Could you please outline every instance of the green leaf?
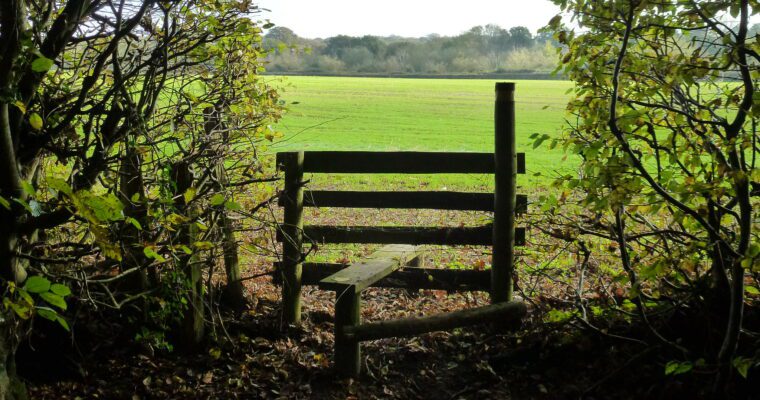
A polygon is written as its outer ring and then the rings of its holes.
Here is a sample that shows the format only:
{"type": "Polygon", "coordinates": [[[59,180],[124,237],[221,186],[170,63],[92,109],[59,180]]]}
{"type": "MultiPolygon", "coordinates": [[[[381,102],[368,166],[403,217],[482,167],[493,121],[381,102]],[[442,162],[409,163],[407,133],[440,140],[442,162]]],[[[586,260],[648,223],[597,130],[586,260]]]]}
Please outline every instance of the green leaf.
{"type": "Polygon", "coordinates": [[[37,307],[37,314],[46,319],[57,322],[66,330],[70,332],[70,328],[66,320],[59,314],[55,310],[45,307],[37,307]]]}
{"type": "Polygon", "coordinates": [[[226,200],[224,195],[218,193],[214,195],[213,195],[209,201],[212,206],[218,206],[224,204],[226,200]]]}
{"type": "Polygon", "coordinates": [[[51,321],[56,321],[58,316],[57,312],[55,310],[45,307],[37,307],[36,311],[39,316],[42,317],[51,321]]]}
{"type": "Polygon", "coordinates": [[[749,286],[745,286],[745,292],[751,295],[760,295],[760,291],[757,287],[751,286],[747,285],[749,286]]]}
{"type": "Polygon", "coordinates": [[[49,187],[57,191],[65,194],[70,196],[73,192],[69,184],[65,180],[57,178],[48,177],[46,180],[49,187]]]}
{"type": "Polygon", "coordinates": [[[23,181],[21,182],[23,190],[30,196],[34,197],[36,193],[36,188],[35,190],[34,185],[27,181],[23,181]]]}
{"type": "Polygon", "coordinates": [[[665,375],[676,375],[683,374],[692,370],[693,366],[692,362],[685,361],[687,362],[681,362],[673,360],[667,363],[665,367],[665,375]]]}
{"type": "Polygon", "coordinates": [[[193,247],[197,249],[198,250],[209,250],[213,248],[214,247],[213,243],[205,241],[200,241],[193,243],[193,247]]]}
{"type": "Polygon", "coordinates": [[[27,292],[34,293],[39,293],[48,292],[51,287],[51,282],[44,277],[40,276],[33,276],[29,277],[25,283],[24,288],[27,292]]]}
{"type": "Polygon", "coordinates": [[[71,295],[71,290],[66,286],[62,284],[56,284],[51,284],[50,291],[53,293],[60,296],[65,297],[71,295]]]}
{"type": "Polygon", "coordinates": [[[32,128],[36,130],[41,130],[43,126],[43,121],[41,117],[38,113],[32,113],[29,117],[29,122],[32,128]]]}
{"type": "Polygon", "coordinates": [[[143,229],[140,223],[136,219],[131,217],[127,217],[125,221],[130,224],[134,226],[135,228],[139,230],[143,230],[143,229]]]}
{"type": "Polygon", "coordinates": [[[224,203],[224,207],[229,210],[232,211],[238,211],[242,210],[242,209],[241,205],[233,201],[227,201],[224,203]]]}
{"type": "Polygon", "coordinates": [[[70,331],[70,328],[68,323],[60,314],[56,320],[59,324],[63,328],[67,331],[70,331]]]}
{"type": "Polygon", "coordinates": [[[198,97],[193,93],[190,91],[185,91],[184,94],[188,99],[197,104],[199,101],[198,97]]]}
{"type": "Polygon", "coordinates": [[[144,255],[149,259],[153,259],[160,263],[167,261],[164,257],[157,253],[153,247],[145,247],[143,251],[144,255]]]}
{"type": "Polygon", "coordinates": [[[11,209],[10,202],[6,199],[4,197],[0,196],[0,205],[8,210],[10,210],[11,209]]]}
{"type": "Polygon", "coordinates": [[[747,379],[749,368],[753,365],[753,360],[749,358],[741,357],[737,357],[733,359],[732,364],[737,371],[743,378],[747,379]]]}
{"type": "Polygon", "coordinates": [[[12,200],[17,203],[24,207],[24,209],[28,211],[30,213],[34,212],[29,204],[29,203],[22,199],[14,198],[12,200]]]}
{"type": "Polygon", "coordinates": [[[67,310],[67,305],[63,297],[54,293],[50,292],[43,293],[38,294],[43,300],[49,304],[59,308],[63,310],[67,310]]]}
{"type": "Polygon", "coordinates": [[[43,56],[40,56],[31,63],[31,67],[34,72],[46,72],[54,65],[54,61],[43,56]]]}

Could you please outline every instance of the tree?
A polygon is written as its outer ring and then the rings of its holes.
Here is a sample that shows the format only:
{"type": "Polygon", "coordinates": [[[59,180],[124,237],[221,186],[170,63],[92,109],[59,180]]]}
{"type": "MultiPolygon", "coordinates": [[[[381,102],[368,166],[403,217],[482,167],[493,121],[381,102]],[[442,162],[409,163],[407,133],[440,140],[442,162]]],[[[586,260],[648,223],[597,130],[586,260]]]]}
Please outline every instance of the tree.
{"type": "Polygon", "coordinates": [[[295,73],[314,72],[342,73],[351,72],[422,73],[469,73],[502,72],[519,69],[532,69],[548,71],[554,67],[553,58],[549,63],[543,52],[548,37],[544,35],[541,40],[532,38],[527,28],[521,27],[511,28],[517,36],[517,41],[513,40],[511,32],[496,25],[489,24],[485,26],[477,26],[459,35],[450,37],[433,34],[420,38],[381,37],[371,36],[355,37],[340,35],[322,40],[311,40],[298,37],[289,29],[280,27],[271,29],[264,38],[264,48],[270,50],[269,65],[270,71],[286,71],[295,73]],[[520,65],[511,65],[516,60],[520,61],[520,65]],[[301,51],[302,46],[309,51],[301,51]]]}
{"type": "Polygon", "coordinates": [[[511,40],[512,45],[514,49],[531,47],[534,43],[534,41],[531,33],[526,27],[518,26],[516,27],[510,28],[509,33],[511,40]]]}
{"type": "MultiPolygon", "coordinates": [[[[756,89],[760,75],[760,40],[748,35],[749,19],[760,11],[758,3],[750,0],[701,2],[620,0],[612,2],[555,1],[582,29],[576,32],[563,27],[559,15],[550,23],[561,45],[562,70],[575,84],[573,100],[568,107],[572,123],[564,137],[553,142],[581,156],[580,176],[564,175],[565,199],[581,199],[577,218],[563,222],[562,236],[569,236],[588,253],[590,237],[603,238],[617,254],[618,267],[609,272],[611,278],[627,284],[627,295],[641,323],[649,329],[653,339],[676,351],[677,357],[692,366],[701,357],[720,369],[715,388],[722,388],[733,366],[745,378],[752,356],[739,346],[746,295],[758,289],[745,287],[745,280],[758,279],[760,248],[758,240],[758,199],[760,183],[756,160],[759,153],[757,125],[760,109],[756,89]],[[664,332],[661,328],[670,315],[687,312],[690,318],[705,320],[702,326],[716,326],[701,344],[683,340],[695,332],[664,332]],[[578,191],[578,197],[570,196],[568,190],[578,191]]],[[[557,205],[562,201],[548,197],[548,205],[557,205]]],[[[584,310],[588,300],[579,300],[579,309],[584,310]]],[[[620,304],[607,305],[619,309],[620,304]]]]}
{"type": "Polygon", "coordinates": [[[203,324],[202,313],[209,299],[202,297],[203,276],[209,276],[215,262],[214,248],[230,249],[234,226],[227,217],[230,212],[247,213],[234,197],[250,184],[264,180],[256,153],[258,143],[274,137],[266,124],[279,115],[276,92],[256,78],[261,70],[260,28],[252,18],[258,10],[250,1],[61,0],[45,2],[11,0],[0,3],[0,262],[4,304],[0,336],[0,399],[23,398],[24,390],[15,377],[14,352],[25,321],[34,316],[52,319],[68,329],[65,297],[78,288],[89,286],[88,296],[79,296],[80,303],[120,309],[126,304],[140,302],[139,308],[152,318],[142,321],[148,329],[164,329],[166,320],[177,329],[190,325],[189,336],[197,340],[203,324]]]}

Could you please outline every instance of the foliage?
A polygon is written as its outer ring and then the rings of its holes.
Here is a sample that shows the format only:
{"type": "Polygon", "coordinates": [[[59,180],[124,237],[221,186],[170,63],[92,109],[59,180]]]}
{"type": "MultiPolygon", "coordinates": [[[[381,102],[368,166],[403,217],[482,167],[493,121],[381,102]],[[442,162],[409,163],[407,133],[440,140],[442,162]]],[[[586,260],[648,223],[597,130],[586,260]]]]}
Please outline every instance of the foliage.
{"type": "Polygon", "coordinates": [[[158,320],[135,319],[150,329],[175,329],[177,320],[203,322],[197,311],[213,305],[209,292],[202,289],[216,262],[218,243],[234,243],[234,230],[258,223],[247,220],[221,228],[229,212],[248,217],[257,204],[271,197],[271,190],[257,191],[269,178],[258,155],[276,135],[268,125],[280,116],[277,93],[259,78],[266,53],[261,46],[261,24],[254,19],[259,9],[249,1],[63,0],[44,2],[13,0],[0,4],[0,186],[0,271],[5,289],[5,306],[23,319],[34,314],[66,324],[63,316],[70,287],[77,305],[122,310],[130,304],[158,320]],[[224,207],[213,207],[214,196],[224,196],[224,207]],[[173,297],[159,289],[171,281],[173,297]],[[178,286],[174,276],[184,276],[178,286]],[[173,305],[155,307],[165,301],[173,305]]]}
{"type": "MultiPolygon", "coordinates": [[[[742,314],[746,303],[757,301],[745,295],[745,282],[758,282],[758,189],[760,179],[755,162],[760,149],[757,145],[758,97],[756,89],[760,76],[760,36],[750,31],[749,19],[760,11],[757,1],[680,2],[619,1],[606,2],[556,1],[581,29],[573,30],[562,25],[560,15],[550,22],[560,44],[561,72],[574,81],[573,99],[567,107],[571,122],[564,136],[550,142],[582,157],[579,174],[562,176],[556,185],[563,189],[561,197],[546,197],[547,211],[554,212],[555,236],[572,241],[588,256],[601,241],[603,252],[602,261],[613,265],[601,272],[625,289],[621,293],[635,304],[635,318],[649,330],[652,339],[691,359],[704,357],[721,367],[716,387],[721,387],[734,354],[741,351],[742,314]],[[681,313],[706,320],[703,324],[718,327],[706,334],[718,345],[687,340],[694,332],[670,326],[668,334],[660,326],[681,313]],[[688,311],[695,306],[701,312],[688,311]]],[[[689,372],[693,364],[672,362],[665,372],[676,374],[689,372]]],[[[577,306],[583,310],[590,300],[580,281],[577,306]]],[[[619,308],[614,296],[609,297],[606,307],[619,308]]],[[[536,137],[537,144],[547,138],[536,137]]]]}

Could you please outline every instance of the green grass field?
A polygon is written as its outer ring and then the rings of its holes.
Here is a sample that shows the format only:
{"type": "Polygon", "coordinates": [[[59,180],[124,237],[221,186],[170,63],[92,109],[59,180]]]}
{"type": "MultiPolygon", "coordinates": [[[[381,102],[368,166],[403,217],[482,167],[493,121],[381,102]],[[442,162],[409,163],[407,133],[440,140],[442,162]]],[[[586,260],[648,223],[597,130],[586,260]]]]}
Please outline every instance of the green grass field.
{"type": "MultiPolygon", "coordinates": [[[[283,140],[271,146],[271,151],[298,150],[440,151],[493,151],[493,139],[494,80],[357,78],[335,77],[296,77],[278,78],[272,77],[273,84],[281,88],[282,96],[288,106],[288,112],[276,128],[284,134],[283,140]]],[[[540,186],[547,183],[557,169],[568,169],[568,163],[561,162],[564,155],[561,151],[550,151],[544,147],[532,149],[530,134],[537,132],[557,136],[563,125],[570,81],[516,81],[516,126],[518,150],[526,153],[528,175],[518,179],[525,186],[540,186]]],[[[451,176],[407,179],[401,184],[393,177],[388,177],[388,184],[413,187],[422,182],[435,186],[489,186],[491,180],[486,177],[451,176]]],[[[352,184],[359,183],[375,184],[378,180],[365,177],[331,179],[331,184],[346,179],[352,184]]]]}

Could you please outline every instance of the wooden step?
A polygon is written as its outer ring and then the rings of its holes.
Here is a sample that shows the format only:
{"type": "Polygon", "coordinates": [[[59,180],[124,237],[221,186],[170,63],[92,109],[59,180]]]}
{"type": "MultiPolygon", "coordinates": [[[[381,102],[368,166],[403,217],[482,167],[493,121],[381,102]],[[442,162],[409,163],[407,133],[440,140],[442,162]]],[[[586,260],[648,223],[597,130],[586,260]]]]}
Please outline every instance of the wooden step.
{"type": "Polygon", "coordinates": [[[337,272],[321,280],[318,286],[324,290],[332,290],[342,293],[346,291],[351,291],[358,294],[363,290],[387,276],[419,255],[421,251],[416,246],[395,244],[386,246],[360,261],[352,264],[348,267],[337,272]]]}

